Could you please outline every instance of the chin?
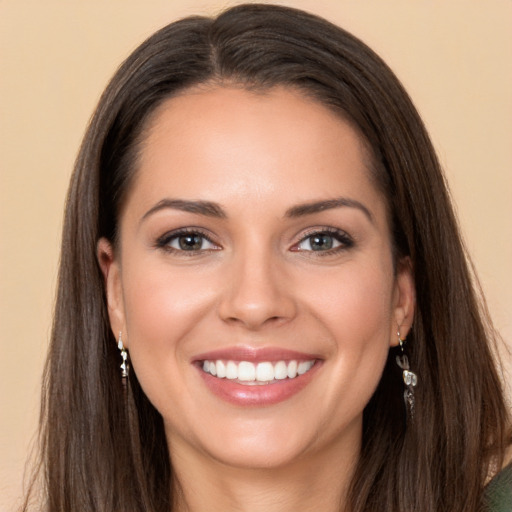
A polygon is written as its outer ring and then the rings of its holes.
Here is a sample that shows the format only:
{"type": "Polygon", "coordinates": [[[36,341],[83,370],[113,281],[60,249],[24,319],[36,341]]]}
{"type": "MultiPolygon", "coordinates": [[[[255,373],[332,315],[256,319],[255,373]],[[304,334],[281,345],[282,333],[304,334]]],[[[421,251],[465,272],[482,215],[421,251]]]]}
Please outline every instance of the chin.
{"type": "Polygon", "coordinates": [[[228,443],[224,442],[221,446],[211,447],[210,454],[212,458],[225,465],[241,469],[265,470],[270,469],[277,469],[287,467],[300,460],[303,454],[308,451],[308,443],[303,440],[290,440],[283,442],[282,436],[262,435],[257,435],[249,438],[246,436],[242,439],[233,439],[232,437],[228,443]]]}

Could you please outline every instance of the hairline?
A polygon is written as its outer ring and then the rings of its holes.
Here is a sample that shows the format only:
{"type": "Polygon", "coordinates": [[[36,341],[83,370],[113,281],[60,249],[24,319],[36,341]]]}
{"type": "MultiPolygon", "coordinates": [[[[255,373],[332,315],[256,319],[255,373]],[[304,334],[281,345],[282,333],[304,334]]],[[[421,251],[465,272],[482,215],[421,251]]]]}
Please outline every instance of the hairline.
{"type": "Polygon", "coordinates": [[[391,211],[391,199],[388,195],[385,184],[378,178],[386,173],[381,164],[378,160],[374,149],[360,127],[345,110],[330,103],[305,85],[301,86],[295,83],[285,81],[267,84],[254,81],[229,78],[215,75],[205,80],[190,84],[176,89],[152,104],[136,129],[136,135],[132,144],[127,153],[130,161],[130,169],[128,173],[128,179],[118,205],[117,220],[113,243],[114,248],[119,247],[120,238],[119,231],[119,224],[127,203],[131,191],[135,185],[140,164],[140,160],[145,148],[145,144],[160,114],[173,99],[193,94],[225,89],[236,89],[259,95],[265,95],[280,89],[298,94],[304,99],[311,101],[323,107],[336,116],[341,121],[347,123],[355,133],[360,144],[363,166],[367,171],[367,176],[384,201],[387,222],[391,243],[393,262],[396,263],[396,245],[393,234],[393,221],[391,211]]]}

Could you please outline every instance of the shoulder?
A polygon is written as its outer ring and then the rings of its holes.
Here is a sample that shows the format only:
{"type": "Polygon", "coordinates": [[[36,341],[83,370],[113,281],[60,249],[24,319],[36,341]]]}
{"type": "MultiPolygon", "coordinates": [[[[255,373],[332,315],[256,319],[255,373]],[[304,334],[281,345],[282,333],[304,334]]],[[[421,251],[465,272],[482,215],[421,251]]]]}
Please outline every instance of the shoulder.
{"type": "Polygon", "coordinates": [[[484,497],[488,512],[512,512],[512,463],[509,462],[508,466],[502,469],[487,485],[485,489],[484,497]]]}

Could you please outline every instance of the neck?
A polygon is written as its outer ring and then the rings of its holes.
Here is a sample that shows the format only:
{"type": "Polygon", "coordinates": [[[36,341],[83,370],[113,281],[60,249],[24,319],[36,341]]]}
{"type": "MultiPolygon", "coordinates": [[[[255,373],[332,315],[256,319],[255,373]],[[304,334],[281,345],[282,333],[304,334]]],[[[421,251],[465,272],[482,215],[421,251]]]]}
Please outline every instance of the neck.
{"type": "Polygon", "coordinates": [[[266,468],[243,468],[230,466],[202,455],[200,459],[194,458],[195,454],[173,449],[173,463],[175,504],[173,510],[177,512],[229,512],[233,511],[256,512],[318,512],[340,512],[346,510],[346,496],[359,454],[359,443],[353,443],[350,450],[344,450],[341,458],[339,447],[329,445],[321,452],[278,467],[266,468]]]}

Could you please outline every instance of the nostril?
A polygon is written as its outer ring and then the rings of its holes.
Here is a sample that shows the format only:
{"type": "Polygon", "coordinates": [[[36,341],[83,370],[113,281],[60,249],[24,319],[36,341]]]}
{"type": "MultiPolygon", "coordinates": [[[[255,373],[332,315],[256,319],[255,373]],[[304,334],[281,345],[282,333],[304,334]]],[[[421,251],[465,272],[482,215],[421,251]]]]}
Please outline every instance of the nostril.
{"type": "Polygon", "coordinates": [[[247,328],[253,330],[265,325],[279,325],[288,321],[296,315],[296,309],[293,297],[289,292],[292,288],[280,272],[280,277],[276,276],[276,268],[271,266],[266,257],[256,255],[257,251],[249,252],[248,258],[246,250],[231,270],[231,279],[225,282],[219,294],[219,304],[218,313],[220,318],[225,322],[243,325],[247,328]]]}

